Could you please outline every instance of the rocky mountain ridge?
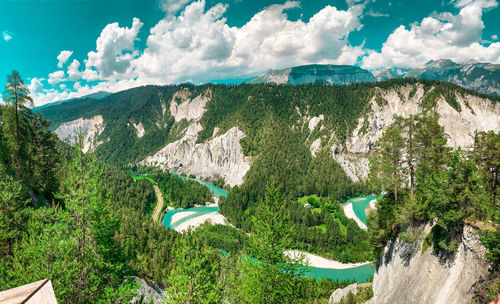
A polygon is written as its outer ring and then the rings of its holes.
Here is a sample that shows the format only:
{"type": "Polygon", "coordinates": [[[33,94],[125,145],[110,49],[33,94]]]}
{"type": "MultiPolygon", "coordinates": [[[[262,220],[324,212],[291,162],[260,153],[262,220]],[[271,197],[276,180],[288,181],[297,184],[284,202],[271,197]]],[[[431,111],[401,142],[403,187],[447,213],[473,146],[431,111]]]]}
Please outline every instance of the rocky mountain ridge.
{"type": "Polygon", "coordinates": [[[341,85],[360,82],[372,82],[377,81],[369,71],[354,66],[340,65],[324,65],[316,64],[314,65],[308,65],[293,67],[281,70],[272,70],[251,79],[246,82],[251,83],[264,83],[287,84],[295,85],[304,83],[323,84],[332,84],[341,85]]]}
{"type": "MultiPolygon", "coordinates": [[[[257,155],[247,155],[242,143],[248,139],[257,140],[250,121],[245,122],[230,117],[230,124],[214,124],[212,129],[206,129],[207,121],[220,120],[219,114],[212,111],[215,91],[231,93],[225,86],[208,87],[168,87],[172,95],[167,99],[160,91],[151,95],[155,105],[146,109],[152,113],[139,117],[135,110],[129,114],[118,115],[112,110],[113,118],[97,112],[105,113],[108,106],[104,105],[102,110],[68,115],[71,120],[59,120],[56,132],[61,139],[68,141],[81,129],[84,134],[87,151],[92,141],[96,153],[119,153],[117,146],[123,146],[124,154],[139,148],[145,149],[133,164],[158,166],[164,169],[192,174],[207,180],[213,180],[223,177],[230,186],[242,185],[245,176],[257,155]],[[127,139],[116,141],[115,134],[125,134],[127,139]],[[142,143],[157,141],[156,145],[149,148],[142,143]]],[[[367,178],[369,165],[368,158],[378,139],[394,120],[394,114],[406,117],[426,111],[437,111],[451,147],[466,147],[471,145],[474,131],[500,131],[500,102],[453,88],[447,91],[436,84],[427,84],[417,81],[402,81],[401,85],[382,86],[374,85],[368,88],[368,101],[353,123],[353,129],[346,136],[345,140],[340,140],[336,127],[331,121],[339,118],[321,112],[311,115],[308,104],[295,109],[297,120],[292,119],[287,122],[297,135],[305,132],[306,136],[302,140],[313,157],[323,149],[328,149],[330,154],[354,182],[367,178]],[[430,108],[428,103],[435,103],[430,108]]],[[[241,99],[252,104],[252,95],[241,99]]],[[[56,106],[52,112],[44,112],[50,115],[59,113],[56,106]]],[[[264,110],[255,117],[268,115],[264,110]]],[[[322,103],[320,98],[313,103],[322,103]]],[[[320,89],[311,87],[312,92],[320,89]]],[[[244,105],[232,105],[239,108],[244,105]]],[[[274,90],[279,88],[268,87],[274,90]]]]}
{"type": "Polygon", "coordinates": [[[441,59],[439,60],[432,60],[428,62],[422,67],[412,69],[396,68],[382,68],[374,70],[370,72],[355,66],[335,65],[323,65],[319,64],[299,66],[278,70],[271,70],[258,76],[252,78],[246,81],[248,83],[264,83],[287,84],[295,85],[304,83],[327,84],[343,85],[352,83],[384,81],[395,78],[413,78],[435,80],[452,83],[485,94],[500,96],[500,64],[484,63],[471,60],[465,63],[459,64],[447,59],[441,59]]]}

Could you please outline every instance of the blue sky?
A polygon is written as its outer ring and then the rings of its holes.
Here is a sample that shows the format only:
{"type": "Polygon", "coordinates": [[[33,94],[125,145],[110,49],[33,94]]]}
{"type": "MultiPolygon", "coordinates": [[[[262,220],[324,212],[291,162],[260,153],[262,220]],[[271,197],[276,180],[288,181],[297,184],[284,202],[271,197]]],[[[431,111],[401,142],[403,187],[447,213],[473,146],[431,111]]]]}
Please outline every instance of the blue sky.
{"type": "Polygon", "coordinates": [[[14,69],[18,69],[29,85],[37,105],[103,90],[117,91],[139,85],[187,82],[201,83],[216,79],[248,77],[269,70],[310,63],[353,64],[371,70],[386,67],[416,68],[431,59],[449,58],[462,63],[470,59],[500,63],[500,11],[497,0],[329,0],[275,1],[259,0],[41,0],[0,0],[0,86],[4,88],[7,75],[14,69]]]}

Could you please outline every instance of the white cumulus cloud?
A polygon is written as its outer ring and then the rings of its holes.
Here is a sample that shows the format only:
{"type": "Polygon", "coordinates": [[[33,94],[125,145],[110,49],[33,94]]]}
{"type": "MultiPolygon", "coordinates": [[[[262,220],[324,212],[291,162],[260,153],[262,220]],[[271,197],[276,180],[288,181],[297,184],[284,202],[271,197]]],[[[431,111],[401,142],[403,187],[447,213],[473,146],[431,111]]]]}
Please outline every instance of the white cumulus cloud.
{"type": "Polygon", "coordinates": [[[134,47],[134,42],[136,41],[138,33],[143,24],[138,18],[133,18],[132,28],[120,27],[118,23],[108,24],[102,31],[96,42],[96,51],[92,51],[88,53],[88,58],[85,62],[86,71],[85,75],[90,79],[98,78],[103,79],[118,74],[124,74],[130,66],[130,61],[137,56],[137,52],[134,47]],[[92,71],[97,72],[92,74],[92,71]]]}
{"type": "Polygon", "coordinates": [[[118,23],[108,24],[102,31],[96,42],[96,50],[89,52],[82,69],[80,61],[74,59],[67,68],[67,80],[63,70],[49,74],[48,83],[54,86],[63,81],[74,81],[73,86],[64,87],[63,92],[53,89],[40,91],[35,97],[37,105],[59,100],[81,96],[99,91],[115,92],[139,85],[178,83],[187,81],[201,83],[215,79],[239,77],[243,75],[257,74],[267,70],[312,63],[355,64],[365,53],[363,45],[353,46],[348,41],[349,34],[362,28],[361,20],[365,1],[352,1],[348,9],[341,10],[329,5],[319,11],[307,21],[299,19],[294,21],[288,20],[287,11],[300,8],[300,1],[288,1],[282,4],[269,6],[254,15],[247,23],[240,27],[232,27],[228,25],[225,16],[227,5],[219,4],[207,8],[205,0],[189,1],[161,1],[160,3],[167,14],[151,30],[144,50],[140,51],[135,48],[138,33],[143,24],[139,19],[134,18],[131,27],[120,27],[118,23]],[[179,14],[174,13],[182,8],[179,14]]]}
{"type": "Polygon", "coordinates": [[[358,58],[353,53],[360,55],[360,48],[351,46],[347,39],[350,33],[361,28],[360,18],[363,6],[355,5],[346,10],[340,10],[332,6],[327,6],[317,13],[307,22],[300,20],[290,21],[286,13],[289,9],[299,8],[300,3],[296,1],[288,1],[283,4],[270,6],[253,16],[250,21],[241,27],[229,27],[224,16],[227,7],[220,3],[206,10],[205,0],[199,0],[188,5],[178,17],[168,16],[153,27],[147,41],[147,47],[139,58],[133,61],[132,65],[139,78],[145,82],[158,83],[167,83],[189,81],[199,83],[222,77],[231,77],[261,72],[271,68],[280,68],[309,63],[333,63],[354,64],[358,58]]]}
{"type": "Polygon", "coordinates": [[[76,81],[82,78],[82,72],[79,71],[80,63],[78,60],[74,59],[70,65],[68,67],[67,72],[68,76],[68,80],[72,81],[76,81]]]}
{"type": "Polygon", "coordinates": [[[63,52],[62,50],[58,56],[57,55],[58,65],[56,65],[60,68],[62,68],[64,64],[65,63],[66,63],[69,58],[73,53],[73,51],[63,50],[63,52]]]}
{"type": "Polygon", "coordinates": [[[189,2],[194,1],[192,0],[162,0],[160,3],[160,7],[166,12],[170,14],[174,14],[186,6],[189,2]]]}
{"type": "Polygon", "coordinates": [[[61,70],[60,70],[49,74],[48,77],[48,81],[47,81],[49,84],[54,86],[55,85],[63,81],[64,81],[65,72],[61,70]]]}
{"type": "Polygon", "coordinates": [[[363,68],[373,69],[381,67],[401,67],[408,68],[421,66],[428,61],[445,58],[460,62],[472,59],[483,61],[500,62],[500,43],[493,43],[487,46],[481,44],[482,31],[484,27],[482,16],[484,10],[495,8],[499,3],[495,0],[458,0],[454,5],[461,10],[457,15],[447,12],[432,15],[423,19],[420,23],[413,23],[408,30],[403,24],[393,32],[384,43],[380,52],[368,51],[369,55],[363,59],[363,68]]]}
{"type": "Polygon", "coordinates": [[[28,86],[28,88],[31,94],[33,94],[37,93],[43,89],[43,85],[40,81],[44,79],[33,78],[28,86]]]}

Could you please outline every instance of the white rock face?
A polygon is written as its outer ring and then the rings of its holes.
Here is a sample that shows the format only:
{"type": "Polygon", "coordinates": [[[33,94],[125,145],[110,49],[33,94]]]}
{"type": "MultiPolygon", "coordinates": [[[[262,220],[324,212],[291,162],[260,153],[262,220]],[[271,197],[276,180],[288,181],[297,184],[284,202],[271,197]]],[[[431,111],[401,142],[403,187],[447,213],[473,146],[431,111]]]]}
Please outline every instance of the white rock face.
{"type": "Polygon", "coordinates": [[[89,119],[85,119],[81,118],[71,121],[63,123],[54,131],[61,140],[74,145],[75,143],[78,132],[81,131],[83,135],[84,139],[82,150],[84,152],[90,151],[94,151],[102,142],[97,142],[96,139],[104,130],[105,126],[103,118],[100,114],[89,119]]]}
{"type": "Polygon", "coordinates": [[[142,138],[145,134],[145,130],[142,124],[142,122],[138,123],[140,124],[136,124],[134,123],[133,125],[136,130],[136,133],[138,138],[142,138]]]}
{"type": "Polygon", "coordinates": [[[314,140],[310,147],[310,151],[312,155],[312,156],[316,156],[316,153],[320,150],[321,146],[321,138],[316,138],[318,139],[314,140]]]}
{"type": "MultiPolygon", "coordinates": [[[[356,128],[346,141],[344,146],[334,144],[332,148],[332,155],[343,168],[353,181],[367,178],[369,169],[368,154],[385,131],[394,121],[394,115],[405,117],[417,114],[421,112],[420,104],[424,96],[424,90],[422,85],[416,85],[417,89],[413,97],[409,98],[410,93],[414,86],[408,86],[400,88],[398,93],[395,89],[387,90],[378,89],[381,96],[388,104],[378,105],[375,97],[370,101],[372,111],[359,119],[356,128]]],[[[470,146],[473,142],[473,131],[491,131],[500,132],[500,103],[492,104],[489,100],[470,95],[463,97],[457,94],[456,98],[461,107],[461,112],[457,112],[442,98],[438,100],[436,109],[440,116],[439,122],[444,128],[444,132],[449,138],[448,145],[453,148],[470,146]],[[466,106],[467,102],[471,109],[466,106]]]]}
{"type": "MultiPolygon", "coordinates": [[[[423,241],[413,244],[406,244],[399,238],[385,247],[379,261],[379,267],[374,277],[373,285],[374,297],[366,303],[374,304],[383,303],[406,303],[410,304],[441,303],[472,303],[474,285],[487,277],[489,268],[488,261],[483,257],[486,249],[480,242],[476,229],[466,225],[462,240],[454,257],[443,259],[434,255],[432,245],[421,255],[423,241]]],[[[432,227],[427,225],[422,236],[426,235],[432,227]]]]}
{"type": "Polygon", "coordinates": [[[178,122],[184,119],[189,120],[199,120],[205,112],[205,108],[206,104],[210,99],[211,93],[209,90],[202,95],[197,95],[194,99],[190,99],[190,92],[186,90],[182,90],[174,94],[170,103],[170,111],[176,122],[178,122]],[[181,103],[177,103],[180,99],[181,103]]]}
{"type": "Polygon", "coordinates": [[[314,117],[312,117],[309,121],[308,127],[311,132],[315,129],[318,124],[319,123],[324,120],[324,116],[322,113],[321,115],[314,117]]]}
{"type": "Polygon", "coordinates": [[[135,283],[139,285],[139,287],[136,292],[136,295],[132,299],[130,303],[145,303],[162,304],[163,298],[167,296],[167,293],[164,287],[157,285],[150,281],[137,277],[134,278],[135,283]]]}
{"type": "Polygon", "coordinates": [[[341,301],[342,299],[343,298],[349,294],[349,292],[353,293],[355,296],[358,292],[358,283],[354,283],[344,288],[335,290],[330,297],[328,301],[328,304],[333,304],[341,301]]]}
{"type": "Polygon", "coordinates": [[[141,165],[149,165],[158,166],[166,170],[196,175],[198,177],[209,180],[223,177],[226,183],[232,186],[243,184],[243,177],[250,168],[249,158],[243,155],[240,141],[246,135],[235,126],[224,134],[217,136],[219,129],[214,129],[213,138],[204,143],[197,143],[198,133],[203,129],[199,121],[206,111],[205,106],[210,99],[212,92],[208,90],[192,99],[190,91],[182,90],[173,95],[170,105],[170,111],[176,122],[186,119],[191,122],[185,130],[182,138],[172,143],[168,144],[158,152],[139,163],[141,165]]]}
{"type": "Polygon", "coordinates": [[[139,164],[146,165],[155,165],[171,171],[182,172],[189,174],[193,174],[203,179],[216,179],[220,177],[224,178],[226,183],[232,186],[243,184],[243,177],[250,168],[249,158],[244,156],[240,143],[240,141],[246,135],[236,127],[232,128],[225,133],[206,142],[196,144],[198,133],[202,128],[199,123],[192,123],[186,131],[184,137],[179,140],[169,144],[152,156],[150,156],[139,164]]]}

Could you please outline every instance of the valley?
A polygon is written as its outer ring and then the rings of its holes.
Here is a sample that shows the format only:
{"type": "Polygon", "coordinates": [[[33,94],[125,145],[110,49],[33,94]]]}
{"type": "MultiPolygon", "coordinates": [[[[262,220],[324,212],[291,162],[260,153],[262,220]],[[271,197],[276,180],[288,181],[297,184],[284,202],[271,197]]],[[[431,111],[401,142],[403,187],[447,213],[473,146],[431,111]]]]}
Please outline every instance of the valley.
{"type": "MultiPolygon", "coordinates": [[[[127,269],[129,274],[116,273],[116,282],[95,279],[94,286],[121,286],[120,278],[138,277],[165,287],[165,293],[180,296],[175,290],[184,279],[205,288],[200,297],[213,293],[219,299],[264,286],[261,281],[272,280],[277,287],[300,286],[298,297],[309,303],[327,300],[334,290],[356,282],[367,282],[367,296],[373,291],[375,304],[398,298],[398,292],[380,287],[381,282],[393,282],[391,268],[401,274],[422,262],[446,278],[451,268],[435,264],[433,256],[423,255],[430,246],[433,252],[458,252],[461,260],[468,240],[459,241],[460,230],[471,221],[494,220],[492,202],[497,187],[488,183],[487,160],[478,155],[494,155],[495,137],[500,130],[500,105],[498,98],[486,96],[447,83],[410,79],[395,79],[377,83],[354,83],[342,86],[309,84],[288,85],[274,84],[144,86],[105,96],[101,99],[84,98],[41,108],[38,112],[49,119],[38,132],[52,136],[52,150],[58,163],[53,173],[61,193],[79,193],[80,200],[71,195],[54,197],[51,203],[26,209],[29,219],[36,223],[39,213],[52,212],[70,222],[86,214],[90,217],[92,242],[79,245],[99,254],[88,256],[127,269]],[[399,261],[408,246],[412,248],[420,244],[423,257],[419,258],[411,251],[412,265],[399,261]],[[471,205],[464,204],[454,191],[470,195],[471,205]],[[69,209],[58,210],[58,197],[69,204],[69,209]],[[106,242],[112,242],[115,251],[108,254],[106,242]],[[463,183],[466,177],[472,184],[463,183]]],[[[72,246],[87,227],[70,225],[71,233],[63,233],[57,221],[48,225],[67,241],[51,246],[72,246]]],[[[34,252],[25,251],[31,240],[19,236],[15,253],[44,260],[45,246],[34,252]]],[[[21,166],[6,153],[3,158],[9,171],[15,173],[20,166],[35,170],[30,164],[40,161],[21,155],[21,166]]],[[[478,271],[467,277],[466,282],[495,282],[478,271]]],[[[55,190],[37,190],[36,202],[46,202],[55,190]]],[[[447,283],[441,296],[430,291],[429,297],[449,298],[451,285],[447,283]]],[[[60,272],[52,275],[56,287],[66,281],[60,272]]],[[[21,181],[29,189],[34,183],[27,174],[21,181]]],[[[76,297],[75,288],[71,294],[55,294],[68,300],[76,297]]],[[[9,257],[7,267],[19,267],[15,259],[9,257]]],[[[5,106],[6,122],[15,109],[5,106]]],[[[94,273],[110,271],[102,268],[96,261],[94,273]]],[[[489,238],[483,246],[494,246],[494,235],[489,238]]],[[[26,108],[24,116],[36,115],[26,108]]],[[[51,233],[47,232],[43,238],[51,241],[51,233]]],[[[486,296],[479,288],[474,294],[486,296]]],[[[6,126],[2,134],[12,134],[6,126]]],[[[32,145],[25,134],[25,145],[32,145]]],[[[457,264],[450,254],[450,265],[457,264]]],[[[18,282],[8,278],[8,285],[18,282]]]]}

